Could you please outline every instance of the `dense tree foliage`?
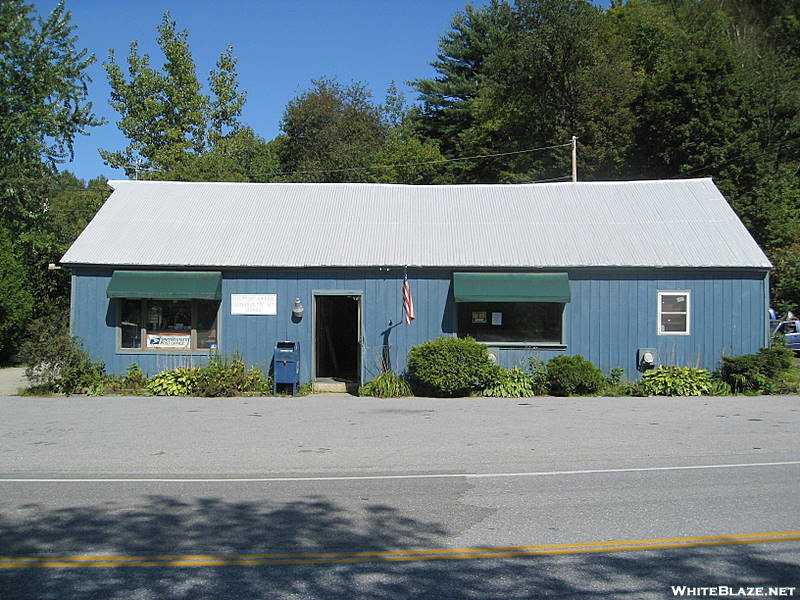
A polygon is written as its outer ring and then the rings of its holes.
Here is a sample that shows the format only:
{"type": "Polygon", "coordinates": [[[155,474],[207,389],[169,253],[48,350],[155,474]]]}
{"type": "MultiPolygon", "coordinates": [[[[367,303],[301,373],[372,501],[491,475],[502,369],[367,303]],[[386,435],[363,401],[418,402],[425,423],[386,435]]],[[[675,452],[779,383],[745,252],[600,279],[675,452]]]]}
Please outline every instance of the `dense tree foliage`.
{"type": "Polygon", "coordinates": [[[439,182],[443,158],[435,140],[424,141],[414,132],[410,123],[414,111],[406,106],[405,100],[394,83],[389,88],[384,105],[376,105],[372,100],[371,93],[361,84],[355,83],[345,86],[332,78],[312,81],[312,88],[288,103],[281,126],[284,133],[280,138],[280,157],[283,180],[313,182],[370,182],[418,184],[439,182]]]}
{"type": "Polygon", "coordinates": [[[59,183],[55,166],[72,156],[74,138],[101,122],[93,113],[87,89],[90,79],[85,71],[95,58],[78,46],[70,15],[60,3],[47,18],[36,14],[33,7],[18,0],[4,0],[0,5],[0,362],[14,352],[28,320],[56,306],[64,307],[68,301],[67,278],[47,271],[48,263],[57,262],[75,232],[66,232],[54,214],[51,203],[59,183]]]}
{"type": "Polygon", "coordinates": [[[371,103],[371,93],[362,85],[356,82],[346,87],[332,79],[320,79],[312,82],[312,88],[288,103],[280,126],[286,137],[282,150],[282,163],[286,170],[294,174],[292,179],[298,181],[344,181],[363,178],[363,172],[359,169],[369,165],[370,157],[382,147],[386,133],[379,109],[371,103]]]}
{"type": "Polygon", "coordinates": [[[480,8],[468,6],[453,18],[452,27],[441,39],[433,78],[414,81],[422,103],[413,125],[424,138],[439,141],[444,156],[503,155],[477,160],[448,163],[443,178],[459,182],[514,182],[566,178],[569,173],[569,154],[564,148],[536,151],[526,150],[568,142],[572,134],[580,139],[578,170],[583,179],[658,178],[712,176],[756,239],[774,261],[773,298],[780,309],[800,306],[800,255],[797,248],[800,237],[800,29],[797,0],[633,0],[615,3],[605,12],[586,0],[493,0],[480,8]]]}

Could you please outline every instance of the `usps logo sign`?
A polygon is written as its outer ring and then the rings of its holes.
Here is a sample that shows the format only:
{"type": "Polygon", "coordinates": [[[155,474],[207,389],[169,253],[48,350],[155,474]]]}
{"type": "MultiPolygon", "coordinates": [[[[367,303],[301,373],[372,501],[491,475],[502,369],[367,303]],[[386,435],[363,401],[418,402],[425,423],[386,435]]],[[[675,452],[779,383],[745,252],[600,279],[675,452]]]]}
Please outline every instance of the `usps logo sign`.
{"type": "Polygon", "coordinates": [[[147,334],[147,348],[189,349],[191,346],[191,334],[147,334]]]}

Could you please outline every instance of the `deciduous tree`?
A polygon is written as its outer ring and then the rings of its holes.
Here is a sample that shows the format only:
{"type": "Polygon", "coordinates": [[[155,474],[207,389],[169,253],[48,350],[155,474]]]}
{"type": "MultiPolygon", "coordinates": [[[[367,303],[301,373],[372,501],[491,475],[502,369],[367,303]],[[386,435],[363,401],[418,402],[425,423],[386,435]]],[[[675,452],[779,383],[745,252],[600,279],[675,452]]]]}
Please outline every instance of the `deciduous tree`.
{"type": "Polygon", "coordinates": [[[158,32],[157,42],[166,60],[162,71],[152,67],[149,55],[139,53],[138,42],[132,42],[127,60],[127,77],[112,50],[104,66],[112,90],[110,104],[121,116],[118,126],[129,141],[128,146],[118,151],[101,150],[100,154],[109,166],[124,169],[128,177],[135,177],[139,171],[162,171],[179,170],[183,164],[203,155],[227,134],[235,132],[242,125],[239,121],[246,94],[239,92],[235,69],[236,61],[229,46],[222,53],[209,78],[211,96],[203,93],[190,47],[187,30],[179,31],[169,12],[165,11],[158,32]]]}

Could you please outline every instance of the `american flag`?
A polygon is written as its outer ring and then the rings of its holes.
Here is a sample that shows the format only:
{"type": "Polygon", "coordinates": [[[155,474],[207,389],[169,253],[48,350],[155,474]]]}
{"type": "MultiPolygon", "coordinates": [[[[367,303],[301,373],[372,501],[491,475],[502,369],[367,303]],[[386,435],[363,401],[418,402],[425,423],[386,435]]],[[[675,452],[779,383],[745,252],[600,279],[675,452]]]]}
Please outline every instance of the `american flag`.
{"type": "Polygon", "coordinates": [[[405,273],[403,287],[403,304],[404,318],[406,325],[410,325],[411,321],[415,319],[415,315],[412,296],[410,286],[408,282],[407,274],[405,273]]]}

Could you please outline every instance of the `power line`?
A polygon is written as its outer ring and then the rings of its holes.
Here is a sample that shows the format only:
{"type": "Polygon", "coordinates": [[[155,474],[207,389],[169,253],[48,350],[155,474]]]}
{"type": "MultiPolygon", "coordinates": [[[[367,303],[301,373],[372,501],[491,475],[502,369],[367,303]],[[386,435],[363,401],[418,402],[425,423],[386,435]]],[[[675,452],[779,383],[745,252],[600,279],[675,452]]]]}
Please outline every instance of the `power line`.
{"type": "MultiPolygon", "coordinates": [[[[719,168],[728,165],[746,154],[748,150],[743,150],[724,161],[709,164],[668,177],[667,179],[680,178],[696,173],[711,169],[719,168]]],[[[752,155],[753,157],[758,158],[768,155],[771,151],[791,143],[797,141],[800,137],[793,138],[772,144],[768,144],[764,147],[759,149],[762,150],[752,155]]]]}
{"type": "MultiPolygon", "coordinates": [[[[547,146],[507,152],[463,157],[439,159],[437,160],[379,165],[372,165],[356,167],[350,167],[330,169],[317,169],[270,173],[268,177],[277,177],[310,174],[321,174],[395,168],[400,168],[418,166],[423,166],[453,162],[501,157],[535,152],[572,146],[572,141],[567,143],[551,145],[547,146]]],[[[121,168],[134,169],[140,172],[145,172],[152,173],[165,171],[162,169],[151,169],[143,168],[137,165],[125,165],[121,168]]]]}
{"type": "Polygon", "coordinates": [[[572,179],[572,175],[568,175],[564,176],[552,178],[539,180],[524,182],[527,184],[543,183],[570,180],[572,179]]]}
{"type": "Polygon", "coordinates": [[[455,158],[409,163],[404,163],[385,165],[377,165],[361,167],[356,167],[336,169],[330,169],[295,171],[290,173],[281,173],[275,175],[279,176],[282,175],[303,174],[343,172],[370,169],[398,168],[414,166],[422,166],[434,164],[491,158],[529,153],[539,151],[571,146],[572,142],[568,143],[508,152],[455,158]]]}
{"type": "Polygon", "coordinates": [[[111,188],[84,187],[77,184],[68,184],[48,183],[48,179],[0,179],[0,184],[17,185],[25,187],[34,187],[38,186],[44,188],[48,191],[72,191],[87,192],[108,193],[111,188]]]}
{"type": "MultiPolygon", "coordinates": [[[[296,175],[336,173],[358,171],[413,167],[464,161],[485,159],[516,155],[567,147],[573,145],[572,141],[566,143],[526,149],[515,151],[434,160],[405,163],[401,163],[330,169],[318,169],[270,173],[267,177],[280,177],[296,175]]],[[[45,178],[32,179],[0,179],[0,183],[27,185],[39,185],[60,190],[88,191],[107,192],[107,189],[95,188],[88,188],[71,184],[60,185],[45,178]]],[[[122,169],[132,169],[137,172],[153,173],[166,172],[162,169],[153,169],[143,168],[139,165],[122,165],[122,169]]],[[[241,175],[253,175],[245,173],[241,175]]]]}

